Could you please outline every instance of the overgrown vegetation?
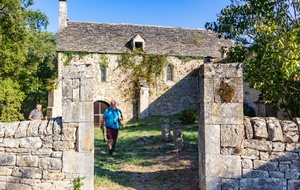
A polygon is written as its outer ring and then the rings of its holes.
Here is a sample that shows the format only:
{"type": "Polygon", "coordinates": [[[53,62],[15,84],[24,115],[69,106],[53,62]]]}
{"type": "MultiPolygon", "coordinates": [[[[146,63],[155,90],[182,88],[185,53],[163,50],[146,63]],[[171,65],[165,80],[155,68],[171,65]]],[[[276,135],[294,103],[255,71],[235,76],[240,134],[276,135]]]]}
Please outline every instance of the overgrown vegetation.
{"type": "Polygon", "coordinates": [[[141,85],[145,85],[150,86],[156,84],[156,77],[162,74],[163,70],[168,64],[167,55],[155,55],[147,54],[146,52],[138,50],[129,51],[121,55],[119,60],[121,68],[123,69],[124,73],[128,73],[127,77],[122,81],[121,80],[121,85],[124,86],[130,84],[127,89],[124,90],[124,96],[128,98],[126,100],[132,101],[136,101],[137,96],[135,95],[139,92],[141,85]]]}
{"type": "Polygon", "coordinates": [[[83,180],[87,177],[78,177],[74,179],[73,182],[73,190],[81,190],[81,187],[85,184],[81,181],[83,180]]]}
{"type": "Polygon", "coordinates": [[[265,102],[271,103],[279,109],[284,109],[290,118],[300,116],[300,26],[299,17],[300,3],[296,0],[232,0],[230,5],[221,10],[220,14],[218,14],[216,22],[206,23],[206,28],[219,33],[219,36],[224,36],[235,41],[236,45],[229,50],[228,55],[231,62],[243,62],[245,78],[246,82],[250,82],[250,86],[261,91],[265,102]]]}
{"type": "MultiPolygon", "coordinates": [[[[108,155],[107,146],[103,141],[102,133],[99,128],[95,128],[95,187],[100,187],[108,189],[125,189],[129,187],[136,188],[137,183],[143,185],[143,179],[137,177],[136,180],[131,180],[136,176],[151,177],[151,184],[161,186],[183,177],[171,179],[175,175],[171,172],[164,176],[160,176],[164,173],[163,168],[160,175],[156,171],[155,173],[147,172],[147,169],[159,164],[157,158],[169,156],[174,149],[174,146],[172,142],[168,143],[163,141],[161,134],[161,129],[159,117],[150,118],[141,120],[126,125],[124,129],[120,131],[115,154],[112,156],[108,155]],[[135,167],[140,168],[146,173],[138,173],[131,172],[123,168],[132,168],[135,167]],[[165,180],[161,181],[163,177],[165,180]],[[161,177],[155,177],[157,175],[161,177]]],[[[184,147],[182,154],[188,151],[196,153],[198,145],[198,127],[196,123],[192,125],[183,125],[184,147]]],[[[189,166],[188,171],[192,171],[196,173],[198,172],[197,166],[189,166]]],[[[178,116],[172,116],[168,118],[171,124],[173,121],[178,120],[178,116]]],[[[176,164],[172,160],[169,164],[176,164]]],[[[197,160],[197,156],[193,159],[197,160]]],[[[180,182],[177,181],[178,186],[180,182]]]]}
{"type": "Polygon", "coordinates": [[[194,124],[197,120],[198,122],[198,115],[196,110],[194,109],[189,109],[181,111],[179,115],[178,116],[179,119],[182,124],[194,124]]]}

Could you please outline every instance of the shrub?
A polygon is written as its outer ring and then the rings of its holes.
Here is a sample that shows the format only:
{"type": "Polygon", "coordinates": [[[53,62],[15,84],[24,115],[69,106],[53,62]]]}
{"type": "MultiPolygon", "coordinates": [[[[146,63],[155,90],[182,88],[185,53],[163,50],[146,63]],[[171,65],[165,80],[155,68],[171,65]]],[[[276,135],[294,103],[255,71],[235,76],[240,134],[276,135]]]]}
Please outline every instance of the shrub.
{"type": "Polygon", "coordinates": [[[181,123],[184,124],[191,124],[195,123],[195,120],[196,122],[198,118],[197,111],[194,109],[187,109],[189,110],[185,110],[181,111],[178,117],[181,123]]]}

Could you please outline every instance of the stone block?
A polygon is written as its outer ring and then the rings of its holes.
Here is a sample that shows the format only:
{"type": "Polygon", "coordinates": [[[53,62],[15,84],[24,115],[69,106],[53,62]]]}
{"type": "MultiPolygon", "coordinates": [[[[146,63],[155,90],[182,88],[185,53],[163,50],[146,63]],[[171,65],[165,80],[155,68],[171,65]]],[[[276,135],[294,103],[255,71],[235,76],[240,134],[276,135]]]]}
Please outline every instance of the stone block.
{"type": "Polygon", "coordinates": [[[32,187],[32,190],[53,190],[53,184],[48,182],[42,182],[44,183],[39,183],[32,187]]]}
{"type": "Polygon", "coordinates": [[[20,167],[37,167],[38,165],[38,157],[36,156],[17,156],[17,161],[16,165],[20,167]]]}
{"type": "Polygon", "coordinates": [[[53,184],[53,190],[63,190],[61,189],[66,190],[73,190],[73,185],[72,181],[54,181],[53,184]]]}
{"type": "Polygon", "coordinates": [[[53,152],[52,149],[48,148],[41,148],[43,149],[33,150],[32,151],[32,155],[39,156],[50,156],[52,153],[53,152]]]}
{"type": "Polygon", "coordinates": [[[76,138],[76,129],[78,128],[72,127],[64,127],[62,131],[62,140],[67,141],[75,142],[76,138]]]}
{"type": "Polygon", "coordinates": [[[39,167],[44,169],[55,170],[61,170],[62,168],[62,164],[63,164],[60,158],[40,158],[39,161],[39,167]]]}
{"type": "Polygon", "coordinates": [[[77,137],[77,144],[76,142],[78,152],[93,152],[94,148],[94,127],[93,123],[79,123],[79,125],[77,137]]]}
{"type": "Polygon", "coordinates": [[[281,152],[285,151],[286,144],[285,143],[277,142],[273,142],[272,145],[273,151],[281,152]]]}
{"type": "Polygon", "coordinates": [[[248,118],[244,118],[244,124],[246,136],[247,139],[252,139],[253,137],[253,130],[250,119],[248,118]]]}
{"type": "Polygon", "coordinates": [[[286,190],[299,190],[300,188],[300,180],[288,180],[288,189],[286,190]]]}
{"type": "Polygon", "coordinates": [[[53,143],[53,149],[56,151],[65,151],[74,150],[75,146],[74,142],[66,141],[57,141],[53,143]]]}
{"type": "Polygon", "coordinates": [[[290,143],[294,143],[299,141],[299,129],[297,125],[297,124],[292,121],[286,120],[281,120],[280,123],[282,127],[284,135],[286,142],[290,143]]]}
{"type": "Polygon", "coordinates": [[[27,130],[27,136],[30,137],[38,137],[39,135],[39,128],[41,121],[36,120],[36,121],[31,122],[30,121],[29,126],[27,130]]]}
{"type": "Polygon", "coordinates": [[[220,130],[220,125],[206,125],[205,130],[205,134],[204,132],[205,138],[205,154],[210,155],[220,155],[220,141],[221,137],[220,130]]]}
{"type": "Polygon", "coordinates": [[[300,150],[300,143],[286,143],[286,151],[291,152],[298,152],[299,154],[300,150]]]}
{"type": "Polygon", "coordinates": [[[10,176],[12,173],[12,169],[9,169],[11,168],[1,166],[0,169],[0,176],[10,176]]]}
{"type": "Polygon", "coordinates": [[[20,139],[9,138],[5,138],[4,137],[3,142],[0,146],[4,147],[13,148],[18,148],[20,144],[21,139],[20,141],[20,139]]]}
{"type": "Polygon", "coordinates": [[[284,172],[274,171],[269,171],[269,174],[270,178],[284,178],[285,177],[285,173],[284,172]]]}
{"type": "Polygon", "coordinates": [[[259,139],[267,139],[268,137],[268,130],[267,132],[266,122],[264,118],[257,117],[253,117],[251,120],[251,123],[253,128],[254,134],[254,138],[259,139]]]}
{"type": "Polygon", "coordinates": [[[285,179],[271,178],[246,178],[240,180],[240,190],[260,189],[261,190],[282,190],[287,188],[287,183],[285,179]]]}
{"type": "Polygon", "coordinates": [[[246,139],[245,139],[244,143],[244,147],[246,148],[250,148],[262,151],[272,151],[272,142],[270,141],[262,140],[250,139],[252,140],[246,139]]]}
{"type": "Polygon", "coordinates": [[[71,151],[67,151],[63,153],[63,170],[61,171],[68,173],[86,174],[90,174],[93,175],[94,169],[94,154],[92,153],[87,153],[89,152],[82,153],[71,151]]]}
{"type": "Polygon", "coordinates": [[[240,63],[229,63],[227,64],[203,64],[203,74],[205,77],[206,78],[211,78],[215,77],[220,78],[235,78],[240,77],[241,79],[243,75],[242,68],[242,64],[240,63]]]}
{"type": "Polygon", "coordinates": [[[29,185],[17,183],[6,183],[5,188],[3,189],[8,190],[32,190],[31,186],[29,185]]]}
{"type": "Polygon", "coordinates": [[[16,164],[16,156],[15,154],[7,153],[0,153],[0,166],[12,166],[16,164]]]}
{"type": "Polygon", "coordinates": [[[20,178],[24,178],[37,179],[41,179],[41,175],[42,176],[40,172],[42,172],[37,168],[31,168],[28,167],[24,168],[15,168],[13,172],[12,176],[20,178]]]}
{"type": "Polygon", "coordinates": [[[63,111],[62,109],[63,116],[63,120],[65,123],[70,122],[89,122],[93,121],[93,102],[65,102],[64,100],[63,105],[63,111]]]}
{"type": "Polygon", "coordinates": [[[279,163],[274,161],[275,162],[270,162],[259,160],[255,160],[253,161],[254,169],[259,170],[272,171],[276,171],[278,167],[279,163]]]}
{"type": "Polygon", "coordinates": [[[8,124],[6,123],[0,122],[0,138],[3,138],[4,137],[6,128],[8,124]]]}
{"type": "Polygon", "coordinates": [[[55,173],[57,172],[51,173],[49,172],[45,175],[43,175],[43,179],[49,180],[52,181],[63,181],[65,176],[65,174],[63,173],[55,173]]]}
{"type": "Polygon", "coordinates": [[[261,153],[257,150],[252,148],[244,148],[244,149],[241,156],[242,156],[242,158],[248,157],[254,159],[258,159],[259,157],[259,153],[261,153]]]}
{"type": "Polygon", "coordinates": [[[14,123],[9,123],[8,126],[6,126],[5,134],[4,137],[12,137],[14,136],[17,129],[20,123],[21,122],[12,122],[14,123]]]}
{"type": "Polygon", "coordinates": [[[237,145],[241,145],[243,142],[245,132],[244,131],[244,126],[242,125],[221,125],[221,146],[228,147],[236,147],[237,145]]]}
{"type": "Polygon", "coordinates": [[[253,169],[253,164],[251,159],[242,159],[242,169],[249,169],[247,170],[253,169]]]}
{"type": "Polygon", "coordinates": [[[212,155],[210,156],[206,155],[206,175],[207,177],[211,177],[218,178],[216,177],[223,178],[240,178],[242,173],[241,170],[241,158],[238,156],[230,156],[224,155],[216,156],[212,155]]]}
{"type": "Polygon", "coordinates": [[[22,121],[17,129],[14,136],[16,138],[22,138],[27,136],[27,131],[28,127],[31,122],[32,121],[22,121]]]}
{"type": "Polygon", "coordinates": [[[203,80],[204,84],[201,90],[200,90],[202,95],[201,100],[205,103],[214,103],[214,95],[213,97],[214,91],[214,81],[215,80],[211,79],[204,78],[203,80]]]}
{"type": "Polygon", "coordinates": [[[295,122],[298,126],[299,128],[300,126],[300,117],[296,118],[291,119],[294,121],[292,122],[295,122]]]}
{"type": "Polygon", "coordinates": [[[93,93],[94,83],[92,78],[89,79],[85,78],[81,81],[82,83],[80,87],[80,101],[83,102],[93,102],[93,95],[94,95],[93,93]]]}
{"type": "Polygon", "coordinates": [[[221,189],[224,190],[239,190],[239,180],[231,179],[222,179],[221,185],[221,189]]]}
{"type": "Polygon", "coordinates": [[[223,125],[238,124],[243,125],[243,104],[239,103],[222,103],[224,104],[213,103],[212,105],[208,104],[204,105],[204,120],[206,124],[225,124],[223,125]]]}
{"type": "Polygon", "coordinates": [[[268,171],[260,170],[253,170],[243,169],[243,176],[241,177],[246,178],[267,178],[269,177],[269,173],[268,171]]]}
{"type": "Polygon", "coordinates": [[[41,139],[38,137],[29,137],[27,138],[22,138],[20,143],[20,147],[23,148],[31,148],[29,149],[41,148],[43,144],[41,139]]]}
{"type": "Polygon", "coordinates": [[[261,151],[259,153],[260,155],[259,156],[260,160],[265,160],[265,161],[269,160],[270,153],[269,152],[261,151]]]}
{"type": "Polygon", "coordinates": [[[276,141],[283,142],[283,135],[282,128],[278,119],[276,118],[271,117],[267,117],[266,119],[265,117],[268,134],[268,138],[267,139],[271,141],[276,141]]]}

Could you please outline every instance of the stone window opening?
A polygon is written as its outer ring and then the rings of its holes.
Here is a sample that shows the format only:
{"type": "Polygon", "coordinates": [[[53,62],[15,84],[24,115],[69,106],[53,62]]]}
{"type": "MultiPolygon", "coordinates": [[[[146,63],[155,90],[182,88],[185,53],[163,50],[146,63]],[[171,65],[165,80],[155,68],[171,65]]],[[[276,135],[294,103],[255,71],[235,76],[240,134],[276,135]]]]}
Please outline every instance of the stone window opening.
{"type": "Polygon", "coordinates": [[[101,82],[106,82],[107,80],[107,76],[106,67],[101,67],[100,70],[101,82]]]}
{"type": "Polygon", "coordinates": [[[167,67],[167,81],[173,81],[173,69],[172,65],[169,64],[167,67]]]}

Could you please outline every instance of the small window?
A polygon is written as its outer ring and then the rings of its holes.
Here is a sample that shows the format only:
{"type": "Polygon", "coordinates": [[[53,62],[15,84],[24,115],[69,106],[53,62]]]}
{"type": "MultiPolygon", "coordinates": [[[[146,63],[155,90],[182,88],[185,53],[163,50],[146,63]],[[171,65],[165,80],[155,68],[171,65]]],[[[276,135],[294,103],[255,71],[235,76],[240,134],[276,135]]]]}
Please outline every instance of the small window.
{"type": "Polygon", "coordinates": [[[136,50],[137,49],[141,51],[144,51],[145,47],[145,40],[140,36],[142,35],[138,34],[136,36],[132,38],[131,43],[133,50],[136,50]]]}
{"type": "Polygon", "coordinates": [[[167,81],[173,81],[173,67],[170,65],[168,65],[167,68],[167,81]]]}
{"type": "Polygon", "coordinates": [[[101,69],[101,82],[105,82],[106,80],[106,67],[101,67],[100,71],[101,69]]]}
{"type": "Polygon", "coordinates": [[[143,42],[135,42],[135,48],[138,49],[143,50],[143,42]]]}

